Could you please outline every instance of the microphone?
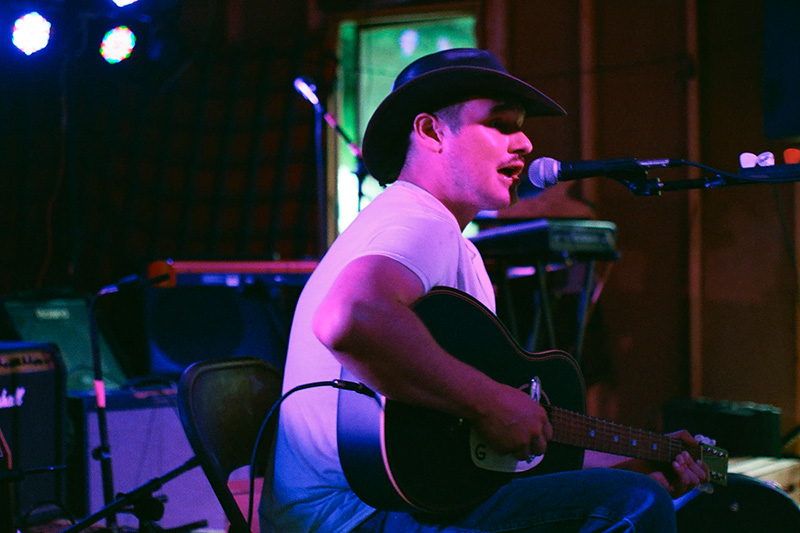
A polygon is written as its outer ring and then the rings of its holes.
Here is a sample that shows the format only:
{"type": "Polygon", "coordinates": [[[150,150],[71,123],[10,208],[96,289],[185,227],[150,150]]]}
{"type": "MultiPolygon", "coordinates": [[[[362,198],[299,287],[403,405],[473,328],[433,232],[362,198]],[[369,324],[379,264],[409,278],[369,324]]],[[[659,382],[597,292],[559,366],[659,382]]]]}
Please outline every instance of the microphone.
{"type": "Polygon", "coordinates": [[[130,275],[122,278],[116,283],[103,287],[98,291],[97,296],[115,293],[128,288],[132,288],[147,287],[161,283],[169,280],[170,276],[168,272],[154,277],[143,277],[137,274],[130,275]]]}
{"type": "Polygon", "coordinates": [[[592,177],[599,177],[603,176],[615,178],[623,177],[628,178],[638,175],[644,178],[648,169],[658,167],[664,168],[682,165],[684,161],[677,159],[670,159],[638,160],[633,158],[587,161],[560,162],[552,158],[542,157],[533,161],[529,167],[528,172],[529,179],[535,187],[542,189],[552,186],[561,181],[568,181],[592,177]]]}
{"type": "Polygon", "coordinates": [[[294,79],[294,86],[297,91],[317,109],[320,105],[320,101],[316,94],[316,86],[314,82],[307,78],[301,76],[294,79]]]}
{"type": "Polygon", "coordinates": [[[316,93],[316,85],[311,79],[301,76],[294,79],[294,87],[304,98],[312,104],[317,112],[321,113],[324,120],[338,133],[342,136],[353,156],[362,164],[362,155],[360,147],[352,141],[341,128],[336,118],[324,109],[316,93]]]}

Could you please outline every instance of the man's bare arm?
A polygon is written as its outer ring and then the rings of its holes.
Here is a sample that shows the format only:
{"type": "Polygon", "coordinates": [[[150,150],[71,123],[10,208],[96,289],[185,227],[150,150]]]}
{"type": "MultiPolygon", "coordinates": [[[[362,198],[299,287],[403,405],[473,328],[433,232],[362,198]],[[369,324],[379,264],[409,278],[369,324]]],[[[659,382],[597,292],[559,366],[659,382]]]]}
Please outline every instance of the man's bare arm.
{"type": "Polygon", "coordinates": [[[409,306],[425,293],[422,283],[411,270],[391,258],[374,255],[356,259],[345,268],[334,283],[315,314],[313,324],[315,334],[344,366],[366,384],[392,399],[420,405],[472,420],[496,450],[502,453],[512,453],[520,458],[543,452],[552,432],[545,410],[521,391],[495,381],[479,371],[453,357],[439,346],[409,306]]]}

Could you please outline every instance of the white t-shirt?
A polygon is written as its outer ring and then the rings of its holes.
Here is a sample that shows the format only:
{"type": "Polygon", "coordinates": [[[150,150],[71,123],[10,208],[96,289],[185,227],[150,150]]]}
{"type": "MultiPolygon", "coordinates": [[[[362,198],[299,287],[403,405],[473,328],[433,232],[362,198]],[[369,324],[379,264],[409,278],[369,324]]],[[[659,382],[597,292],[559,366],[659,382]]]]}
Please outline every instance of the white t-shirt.
{"type": "MultiPolygon", "coordinates": [[[[410,183],[398,181],[382,192],[335,241],[308,281],[298,301],[291,331],[283,387],[284,393],[298,385],[318,381],[329,381],[340,377],[341,365],[317,339],[311,328],[313,315],[339,273],[351,260],[368,255],[381,255],[395,259],[413,271],[420,279],[426,292],[435,286],[448,286],[467,292],[491,309],[495,309],[494,293],[481,256],[473,244],[463,236],[454,215],[431,194],[410,183]]],[[[356,497],[347,484],[338,456],[336,432],[337,390],[329,386],[298,391],[282,404],[275,453],[273,486],[262,499],[261,514],[279,531],[349,531],[375,511],[356,497]]]]}

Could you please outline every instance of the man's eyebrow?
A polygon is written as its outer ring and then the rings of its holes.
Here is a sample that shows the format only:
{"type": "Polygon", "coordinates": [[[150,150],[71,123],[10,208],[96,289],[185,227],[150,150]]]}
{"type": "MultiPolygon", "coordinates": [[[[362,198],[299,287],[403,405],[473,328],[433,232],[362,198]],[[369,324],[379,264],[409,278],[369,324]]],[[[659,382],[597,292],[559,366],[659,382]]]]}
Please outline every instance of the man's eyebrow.
{"type": "Polygon", "coordinates": [[[508,111],[524,111],[523,106],[513,103],[503,102],[499,102],[492,106],[493,107],[489,110],[493,113],[498,113],[508,111]]]}

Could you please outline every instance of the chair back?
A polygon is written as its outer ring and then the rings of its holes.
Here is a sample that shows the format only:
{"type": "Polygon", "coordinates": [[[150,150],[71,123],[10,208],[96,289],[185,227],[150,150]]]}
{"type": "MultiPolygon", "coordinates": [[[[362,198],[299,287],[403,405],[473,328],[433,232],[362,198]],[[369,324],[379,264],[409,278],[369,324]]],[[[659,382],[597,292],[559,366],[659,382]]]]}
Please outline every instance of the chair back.
{"type": "MultiPolygon", "coordinates": [[[[186,368],[181,377],[178,388],[178,402],[181,421],[189,442],[199,461],[230,523],[230,531],[236,533],[248,531],[246,518],[240,509],[228,485],[229,477],[234,470],[250,464],[258,433],[271,407],[281,397],[282,375],[278,370],[262,359],[246,357],[199,361],[186,368]]],[[[266,428],[257,456],[256,475],[260,475],[265,465],[275,430],[266,428]]],[[[273,419],[271,427],[276,427],[273,419]]]]}

